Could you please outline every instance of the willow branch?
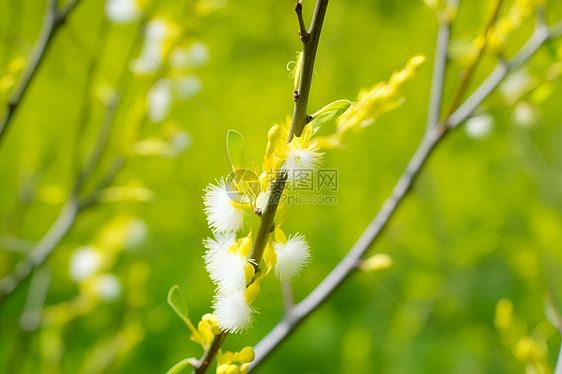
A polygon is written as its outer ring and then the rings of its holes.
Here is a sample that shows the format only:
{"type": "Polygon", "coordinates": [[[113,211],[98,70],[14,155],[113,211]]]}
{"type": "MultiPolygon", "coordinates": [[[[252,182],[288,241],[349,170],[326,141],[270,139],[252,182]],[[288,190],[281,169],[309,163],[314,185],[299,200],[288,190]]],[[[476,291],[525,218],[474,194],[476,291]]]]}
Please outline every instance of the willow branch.
{"type": "MultiPolygon", "coordinates": [[[[332,295],[337,289],[357,268],[356,259],[360,259],[378,238],[410,190],[420,172],[431,154],[447,132],[446,128],[430,127],[426,131],[422,140],[393,189],[391,195],[386,199],[381,208],[349,252],[309,295],[295,306],[254,348],[256,356],[250,370],[255,368],[280,344],[293,332],[300,323],[332,295]]],[[[451,114],[447,122],[450,128],[454,128],[468,118],[472,112],[492,91],[498,85],[505,74],[521,65],[533,55],[546,40],[560,36],[562,32],[562,25],[558,24],[548,30],[539,25],[530,39],[513,58],[506,63],[499,63],[505,70],[501,76],[495,70],[465,102],[451,114]]]]}
{"type": "MultiPolygon", "coordinates": [[[[302,72],[299,82],[299,88],[295,104],[291,128],[287,142],[290,142],[294,134],[300,136],[306,124],[306,116],[308,96],[310,90],[316,52],[320,34],[327,7],[328,0],[317,0],[315,10],[310,29],[306,38],[302,38],[302,30],[301,33],[301,39],[304,45],[304,50],[302,72]],[[295,123],[303,124],[300,130],[295,130],[295,123]]],[[[281,170],[278,173],[270,188],[271,192],[269,196],[267,205],[261,217],[260,223],[250,256],[254,261],[256,268],[256,275],[259,270],[258,266],[260,262],[269,237],[274,228],[274,220],[277,208],[281,199],[287,179],[287,173],[281,170]]],[[[193,373],[200,374],[204,374],[208,369],[226,337],[226,332],[215,336],[211,346],[199,361],[199,365],[195,367],[193,373]],[[203,359],[207,357],[211,359],[203,359]]],[[[299,24],[303,25],[302,16],[302,5],[299,0],[295,9],[299,18],[299,24]]]]}
{"type": "MultiPolygon", "coordinates": [[[[311,25],[304,39],[301,32],[301,39],[303,43],[303,55],[302,62],[301,77],[298,88],[293,97],[295,101],[294,108],[294,112],[288,139],[289,143],[294,136],[300,137],[307,122],[307,106],[317,48],[324,19],[328,3],[328,0],[317,0],[315,9],[311,25]]],[[[297,13],[299,15],[299,24],[302,15],[298,10],[299,8],[297,3],[297,13]]]]}
{"type": "Polygon", "coordinates": [[[193,372],[196,374],[204,374],[212,363],[227,335],[227,333],[220,333],[222,334],[216,335],[209,349],[207,350],[199,361],[193,372]]]}
{"type": "Polygon", "coordinates": [[[69,15],[75,8],[78,4],[80,0],[71,0],[61,11],[57,11],[56,0],[50,0],[43,24],[42,30],[40,34],[30,62],[23,75],[18,88],[14,92],[8,100],[6,111],[0,121],[0,145],[13,117],[17,111],[27,92],[28,88],[36,75],[36,73],[44,60],[55,36],[67,19],[69,15]]]}

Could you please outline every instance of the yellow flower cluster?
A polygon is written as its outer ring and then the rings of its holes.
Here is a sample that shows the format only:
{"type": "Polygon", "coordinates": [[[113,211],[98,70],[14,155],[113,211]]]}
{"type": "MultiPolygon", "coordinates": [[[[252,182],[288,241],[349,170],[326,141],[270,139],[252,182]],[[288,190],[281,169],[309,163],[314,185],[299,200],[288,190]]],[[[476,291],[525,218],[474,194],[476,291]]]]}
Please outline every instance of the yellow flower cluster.
{"type": "Polygon", "coordinates": [[[219,350],[217,357],[218,364],[216,374],[243,374],[247,373],[250,365],[249,363],[253,361],[255,357],[255,353],[251,347],[247,346],[238,352],[233,352],[227,351],[223,353],[223,352],[219,350]]]}
{"type": "Polygon", "coordinates": [[[190,339],[195,342],[201,345],[204,350],[208,349],[213,341],[215,336],[222,332],[218,326],[218,321],[217,317],[212,314],[208,313],[202,316],[201,321],[199,321],[197,329],[192,328],[192,335],[190,339]]]}
{"type": "MultiPolygon", "coordinates": [[[[487,37],[490,50],[495,51],[500,51],[504,49],[507,41],[512,32],[520,28],[523,22],[529,18],[534,13],[537,6],[542,4],[544,0],[516,0],[512,5],[506,15],[498,20],[495,26],[491,28],[487,37]]],[[[482,43],[482,40],[477,40],[476,43],[482,43]]]]}
{"type": "Polygon", "coordinates": [[[500,338],[503,344],[512,350],[514,357],[525,364],[527,373],[546,373],[551,372],[547,360],[548,353],[547,349],[546,338],[543,332],[538,330],[532,334],[527,333],[527,327],[525,322],[515,317],[513,311],[514,307],[512,301],[508,299],[501,299],[496,306],[494,324],[500,335],[500,338]]]}
{"type": "Polygon", "coordinates": [[[17,79],[24,68],[26,64],[26,59],[20,55],[12,59],[3,73],[0,73],[0,95],[10,91],[16,84],[17,79]]]}
{"type": "Polygon", "coordinates": [[[401,94],[400,89],[405,82],[413,77],[425,60],[424,56],[419,55],[410,59],[402,70],[395,72],[387,82],[380,82],[376,84],[369,89],[362,89],[359,93],[356,103],[353,103],[349,109],[336,120],[337,128],[335,133],[331,135],[316,138],[311,142],[313,147],[320,148],[340,148],[343,135],[351,130],[357,131],[372,124],[380,115],[398,107],[404,102],[404,98],[401,94]]]}

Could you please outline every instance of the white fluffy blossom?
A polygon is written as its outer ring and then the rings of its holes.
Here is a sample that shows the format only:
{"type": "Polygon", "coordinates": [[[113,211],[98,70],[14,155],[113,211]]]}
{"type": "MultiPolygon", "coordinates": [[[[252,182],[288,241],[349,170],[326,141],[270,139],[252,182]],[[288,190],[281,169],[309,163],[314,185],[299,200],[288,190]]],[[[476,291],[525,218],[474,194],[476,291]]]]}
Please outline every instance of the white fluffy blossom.
{"type": "Polygon", "coordinates": [[[277,261],[275,267],[275,275],[282,283],[287,283],[297,277],[302,269],[310,260],[311,256],[309,252],[309,246],[302,234],[297,234],[296,236],[290,237],[286,243],[274,243],[274,247],[277,257],[277,261]]]}
{"type": "Polygon", "coordinates": [[[101,254],[94,248],[89,246],[85,246],[77,249],[70,260],[70,276],[74,281],[78,282],[82,281],[96,273],[100,268],[102,260],[101,254]]]}
{"type": "Polygon", "coordinates": [[[287,178],[289,181],[298,183],[300,172],[305,172],[305,175],[316,169],[319,165],[322,159],[322,153],[315,152],[317,150],[299,147],[294,144],[290,144],[285,161],[282,167],[283,170],[287,171],[287,178]]]}
{"type": "Polygon", "coordinates": [[[171,92],[172,84],[170,80],[166,79],[159,79],[149,90],[147,96],[148,118],[154,122],[161,122],[168,116],[171,102],[171,92]]]}
{"type": "Polygon", "coordinates": [[[94,282],[94,289],[98,296],[103,300],[107,302],[111,302],[117,300],[121,295],[122,289],[120,280],[115,276],[111,274],[103,274],[96,278],[94,282]]]}
{"type": "Polygon", "coordinates": [[[107,0],[105,6],[105,12],[108,19],[115,23],[125,23],[134,21],[138,19],[141,13],[138,5],[136,0],[107,0]]]}
{"type": "Polygon", "coordinates": [[[480,138],[484,137],[490,133],[492,129],[494,121],[492,117],[488,114],[483,114],[471,118],[467,120],[465,130],[468,135],[473,138],[480,138]]]}
{"type": "Polygon", "coordinates": [[[233,333],[246,332],[253,322],[253,314],[256,310],[245,301],[245,290],[239,290],[228,293],[220,293],[216,295],[213,303],[214,315],[217,317],[219,326],[225,332],[233,333]]]}
{"type": "Polygon", "coordinates": [[[239,290],[245,290],[246,286],[246,278],[245,269],[250,260],[241,255],[228,250],[235,242],[235,235],[231,233],[229,234],[218,234],[216,240],[208,238],[204,241],[204,245],[207,249],[204,257],[206,268],[209,273],[212,280],[217,286],[217,291],[221,293],[239,290]]]}
{"type": "Polygon", "coordinates": [[[187,75],[182,77],[178,77],[178,83],[175,87],[175,93],[179,98],[183,100],[187,99],[191,99],[201,91],[203,86],[201,80],[198,76],[194,75],[187,75]]]}
{"type": "Polygon", "coordinates": [[[211,263],[216,256],[224,255],[235,242],[236,237],[235,233],[231,232],[229,233],[219,233],[215,234],[215,239],[209,238],[203,240],[203,245],[207,250],[205,253],[204,259],[206,264],[211,263]]]}
{"type": "Polygon", "coordinates": [[[512,114],[512,119],[513,123],[519,126],[524,127],[529,127],[533,126],[536,122],[539,114],[537,108],[531,104],[527,102],[519,102],[516,106],[512,114]]]}
{"type": "Polygon", "coordinates": [[[131,62],[131,69],[138,74],[142,74],[153,73],[159,69],[163,58],[163,44],[172,32],[170,25],[165,20],[159,19],[152,20],[147,26],[145,33],[145,41],[140,56],[131,62]]]}
{"type": "Polygon", "coordinates": [[[533,84],[533,80],[525,70],[519,70],[511,74],[510,73],[499,87],[499,91],[504,97],[508,103],[513,103],[525,93],[533,84]]]}
{"type": "Polygon", "coordinates": [[[230,197],[224,179],[221,179],[218,183],[218,185],[210,185],[206,188],[204,197],[205,211],[209,225],[214,231],[221,232],[234,232],[239,230],[243,227],[244,221],[244,211],[240,208],[236,207],[234,202],[230,197]]]}
{"type": "Polygon", "coordinates": [[[177,68],[194,68],[199,67],[203,65],[208,62],[209,57],[209,53],[207,48],[205,44],[201,42],[194,42],[187,48],[177,48],[171,53],[170,58],[170,62],[172,67],[177,68]]]}
{"type": "Polygon", "coordinates": [[[135,249],[141,245],[145,242],[148,236],[148,227],[145,221],[139,218],[133,218],[128,224],[128,231],[126,239],[124,246],[124,249],[129,250],[135,249]]]}

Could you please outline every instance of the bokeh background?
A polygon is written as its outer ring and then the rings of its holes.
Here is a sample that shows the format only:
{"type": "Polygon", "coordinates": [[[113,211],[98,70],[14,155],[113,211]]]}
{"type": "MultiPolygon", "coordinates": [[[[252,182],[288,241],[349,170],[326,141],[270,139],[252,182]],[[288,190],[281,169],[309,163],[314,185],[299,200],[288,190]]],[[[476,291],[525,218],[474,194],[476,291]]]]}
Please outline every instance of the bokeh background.
{"type": "MultiPolygon", "coordinates": [[[[175,283],[182,287],[194,322],[210,310],[213,286],[204,269],[202,240],[211,234],[204,217],[202,197],[205,185],[231,172],[225,146],[226,130],[235,129],[244,136],[246,149],[258,163],[265,149],[269,127],[292,113],[292,85],[287,66],[300,49],[293,1],[150,0],[138,2],[138,9],[114,2],[82,0],[56,35],[30,88],[0,146],[0,278],[11,273],[48,231],[70,195],[78,173],[92,152],[108,106],[118,102],[108,141],[95,170],[82,187],[79,196],[88,196],[105,176],[117,156],[126,160],[109,187],[97,192],[95,205],[81,212],[42,268],[0,304],[0,373],[162,373],[183,358],[201,355],[200,347],[189,340],[189,331],[166,303],[167,292],[175,283]]],[[[514,373],[553,371],[561,337],[545,316],[545,301],[549,296],[559,308],[562,304],[562,135],[560,73],[561,41],[556,39],[480,107],[481,116],[452,133],[438,148],[383,236],[368,253],[386,253],[394,259],[392,268],[370,274],[356,273],[259,368],[262,373],[514,373]]],[[[293,286],[297,301],[311,291],[350,248],[386,198],[424,133],[437,24],[435,12],[419,0],[330,2],[317,56],[310,104],[311,112],[337,99],[355,100],[360,89],[386,79],[416,53],[428,58],[416,77],[404,86],[405,103],[360,133],[346,136],[345,149],[326,152],[323,166],[339,169],[337,204],[292,206],[284,230],[304,233],[312,246],[313,260],[293,286]]],[[[48,6],[45,0],[3,0],[0,6],[0,114],[29,60],[48,6]]],[[[449,103],[463,68],[462,54],[486,24],[492,1],[461,1],[452,36],[453,61],[447,75],[444,104],[449,103]]],[[[283,302],[278,282],[266,278],[256,305],[261,311],[249,333],[229,336],[224,347],[233,350],[256,344],[283,316],[283,302]]],[[[532,33],[532,16],[510,36],[507,55],[515,52],[532,33]]],[[[495,57],[487,55],[477,71],[471,90],[493,69],[495,57]]],[[[545,8],[548,22],[558,21],[562,12],[562,1],[550,0],[545,8]]],[[[305,19],[310,20],[314,2],[304,0],[305,19]]],[[[506,1],[501,11],[506,12],[514,1],[506,1]]]]}

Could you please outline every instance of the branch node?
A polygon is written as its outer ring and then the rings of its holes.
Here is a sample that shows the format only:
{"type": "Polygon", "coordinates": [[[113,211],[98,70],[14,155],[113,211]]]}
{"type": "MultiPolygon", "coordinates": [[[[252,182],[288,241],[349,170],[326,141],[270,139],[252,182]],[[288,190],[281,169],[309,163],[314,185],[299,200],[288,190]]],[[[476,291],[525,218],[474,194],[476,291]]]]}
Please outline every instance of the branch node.
{"type": "Polygon", "coordinates": [[[294,102],[295,101],[297,101],[299,97],[299,95],[298,90],[294,90],[293,95],[294,102]]]}
{"type": "Polygon", "coordinates": [[[302,42],[305,43],[310,39],[310,34],[307,32],[305,32],[299,31],[299,37],[302,42]]]}
{"type": "Polygon", "coordinates": [[[310,39],[310,35],[307,30],[306,27],[302,13],[302,0],[300,0],[296,3],[295,7],[295,11],[297,14],[299,25],[299,34],[300,40],[304,43],[310,39]]]}

